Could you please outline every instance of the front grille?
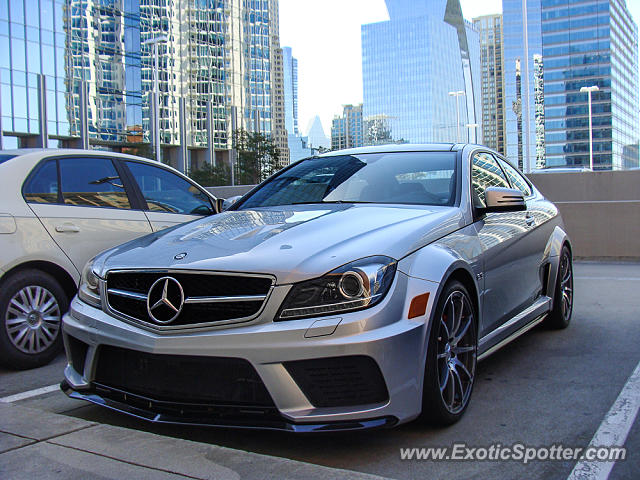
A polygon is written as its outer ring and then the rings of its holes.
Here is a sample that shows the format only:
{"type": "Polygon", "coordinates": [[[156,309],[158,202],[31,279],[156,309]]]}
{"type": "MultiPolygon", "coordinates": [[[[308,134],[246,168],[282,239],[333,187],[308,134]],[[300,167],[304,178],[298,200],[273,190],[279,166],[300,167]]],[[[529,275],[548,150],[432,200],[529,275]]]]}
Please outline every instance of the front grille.
{"type": "MultiPolygon", "coordinates": [[[[116,271],[107,273],[106,288],[108,307],[115,312],[161,330],[168,329],[198,327],[224,322],[245,321],[254,317],[260,312],[273,283],[272,277],[192,272],[159,271],[155,272],[116,271]],[[181,284],[184,295],[184,305],[178,317],[165,324],[155,321],[149,314],[147,307],[147,296],[154,283],[162,277],[170,277],[181,284]]],[[[171,311],[165,310],[165,316],[170,318],[171,311]]]]}
{"type": "Polygon", "coordinates": [[[100,345],[98,352],[98,359],[94,382],[96,387],[122,393],[124,399],[128,393],[160,403],[190,404],[194,410],[204,410],[215,405],[220,408],[229,407],[255,407],[259,410],[265,408],[275,408],[273,401],[257,372],[247,360],[236,358],[151,354],[112,346],[100,345]]]}
{"type": "Polygon", "coordinates": [[[365,356],[347,356],[284,362],[284,366],[310,402],[314,407],[337,407],[363,405],[386,402],[389,397],[385,381],[377,364],[372,358],[365,356]]]}

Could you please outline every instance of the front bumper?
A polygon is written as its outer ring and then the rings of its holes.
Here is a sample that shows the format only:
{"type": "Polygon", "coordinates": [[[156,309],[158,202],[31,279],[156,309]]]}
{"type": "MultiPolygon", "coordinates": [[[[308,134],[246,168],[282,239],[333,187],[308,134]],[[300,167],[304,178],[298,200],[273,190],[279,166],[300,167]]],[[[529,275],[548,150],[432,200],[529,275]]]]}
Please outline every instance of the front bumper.
{"type": "MultiPolygon", "coordinates": [[[[69,362],[66,368],[62,388],[71,398],[78,398],[152,422],[273,429],[300,432],[328,431],[386,427],[411,420],[421,412],[421,396],[428,323],[438,284],[410,277],[399,272],[386,298],[378,305],[362,311],[341,314],[337,317],[325,317],[277,322],[272,321],[279,304],[267,305],[259,318],[249,324],[199,331],[165,334],[150,331],[120,320],[75,298],[68,314],[64,316],[63,336],[69,362]],[[153,391],[133,391],[101,383],[97,375],[101,347],[140,352],[140,356],[149,355],[159,359],[188,355],[192,358],[241,359],[252,366],[272,400],[272,404],[246,408],[236,405],[206,405],[173,399],[158,398],[153,391]],[[330,401],[317,402],[301,382],[296,382],[288,365],[293,362],[334,359],[338,357],[366,357],[373,360],[379,369],[387,394],[384,399],[377,397],[375,402],[344,405],[331,405],[330,401]],[[426,315],[408,320],[407,315],[410,298],[426,292],[430,293],[426,315]],[[72,346],[79,341],[86,346],[80,355],[72,346]],[[326,326],[337,322],[335,330],[326,326]]],[[[280,299],[286,292],[274,293],[272,299],[280,299]]]]}

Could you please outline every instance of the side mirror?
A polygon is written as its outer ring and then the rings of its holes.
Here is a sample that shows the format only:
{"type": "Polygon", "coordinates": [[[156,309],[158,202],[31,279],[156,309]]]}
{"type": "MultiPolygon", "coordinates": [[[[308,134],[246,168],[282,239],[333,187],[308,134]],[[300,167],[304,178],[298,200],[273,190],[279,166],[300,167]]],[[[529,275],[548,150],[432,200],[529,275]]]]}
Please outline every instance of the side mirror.
{"type": "Polygon", "coordinates": [[[486,206],[484,209],[485,212],[510,212],[526,210],[526,205],[523,194],[520,190],[500,187],[488,187],[485,191],[485,200],[486,206]]]}
{"type": "Polygon", "coordinates": [[[239,195],[238,195],[225,199],[222,205],[222,211],[224,211],[231,207],[234,204],[243,196],[239,195]]]}

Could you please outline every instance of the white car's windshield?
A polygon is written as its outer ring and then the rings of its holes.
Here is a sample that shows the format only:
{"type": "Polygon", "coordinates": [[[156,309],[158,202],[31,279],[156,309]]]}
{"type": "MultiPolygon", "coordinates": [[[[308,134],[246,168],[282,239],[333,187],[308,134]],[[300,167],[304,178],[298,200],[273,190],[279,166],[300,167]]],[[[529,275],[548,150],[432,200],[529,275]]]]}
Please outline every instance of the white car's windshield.
{"type": "Polygon", "coordinates": [[[456,198],[456,152],[395,152],[313,158],[306,159],[270,179],[238,205],[237,209],[243,209],[281,205],[289,205],[311,203],[378,203],[434,205],[448,206],[454,205],[456,198]]]}

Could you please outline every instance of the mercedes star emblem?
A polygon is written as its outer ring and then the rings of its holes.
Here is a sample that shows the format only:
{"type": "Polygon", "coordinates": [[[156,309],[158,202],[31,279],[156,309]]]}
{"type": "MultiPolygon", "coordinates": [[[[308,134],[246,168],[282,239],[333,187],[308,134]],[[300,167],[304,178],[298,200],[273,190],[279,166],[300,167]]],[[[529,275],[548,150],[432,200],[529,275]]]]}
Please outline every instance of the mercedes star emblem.
{"type": "Polygon", "coordinates": [[[148,292],[147,299],[147,310],[151,319],[160,324],[168,324],[175,320],[179,315],[184,305],[184,293],[181,285],[174,277],[162,277],[155,281],[148,292]]]}

